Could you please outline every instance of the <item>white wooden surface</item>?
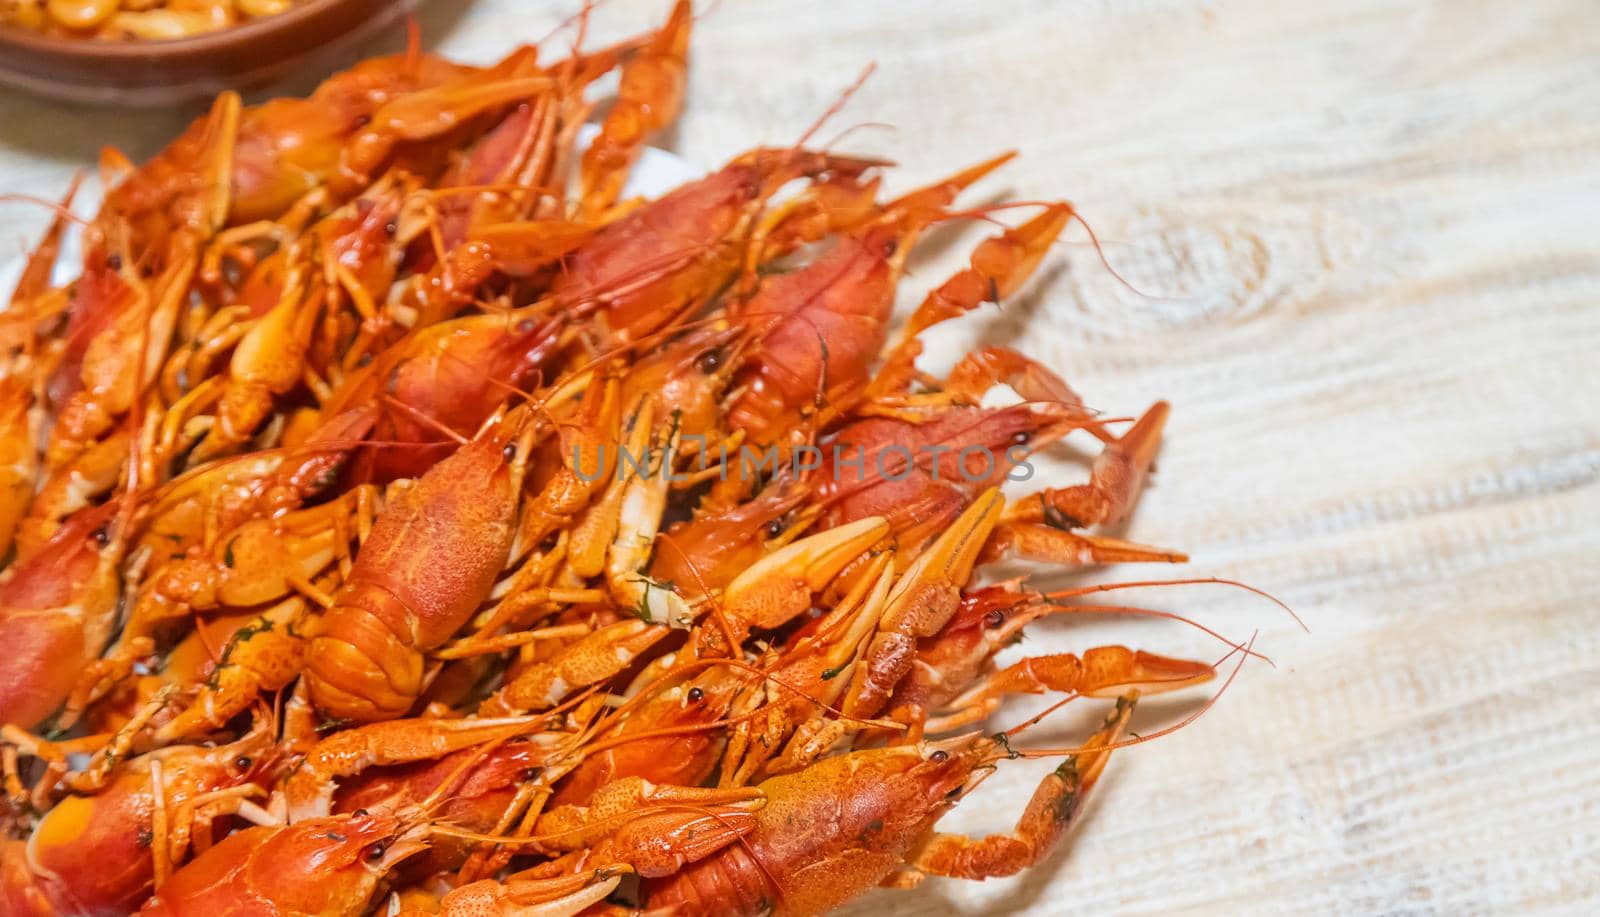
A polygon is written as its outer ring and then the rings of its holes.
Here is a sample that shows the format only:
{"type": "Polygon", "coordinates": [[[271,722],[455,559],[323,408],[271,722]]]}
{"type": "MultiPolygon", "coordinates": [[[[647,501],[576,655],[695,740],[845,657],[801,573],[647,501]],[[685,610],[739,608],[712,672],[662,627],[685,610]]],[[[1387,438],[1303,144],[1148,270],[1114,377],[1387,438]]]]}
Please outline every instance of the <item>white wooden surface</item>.
{"type": "MultiPolygon", "coordinates": [[[[1472,2],[955,2],[837,4],[725,0],[699,26],[689,111],[667,144],[707,168],[755,142],[791,142],[869,60],[880,70],[824,135],[867,121],[843,146],[899,159],[901,188],[1015,145],[1024,157],[989,188],[1076,201],[1105,242],[1107,258],[1144,296],[1122,287],[1078,236],[1032,292],[940,339],[944,360],[973,337],[1013,344],[1059,367],[1095,406],[1125,414],[1165,396],[1176,405],[1158,475],[1128,531],[1131,537],[1191,550],[1190,574],[1236,576],[1278,593],[1310,623],[1308,636],[1260,599],[1212,587],[1143,594],[1144,603],[1187,613],[1258,645],[1279,667],[1248,666],[1222,701],[1191,729],[1118,755],[1071,845],[1021,879],[975,885],[932,880],[915,893],[876,893],[851,913],[1361,912],[1380,913],[1594,912],[1600,905],[1600,522],[1600,90],[1600,5],[1591,0],[1472,2]]],[[[179,119],[76,111],[0,97],[0,187],[46,193],[108,141],[148,154],[179,119]]],[[[431,39],[451,53],[484,60],[546,30],[570,9],[526,0],[438,1],[423,15],[431,39]]],[[[1040,627],[1023,649],[1031,653],[1119,640],[1169,653],[1215,656],[1216,645],[1177,625],[1128,620],[1040,627]]],[[[1002,827],[1044,765],[1006,767],[950,823],[971,830],[1002,827]]],[[[614,0],[597,12],[596,37],[611,37],[663,16],[666,0],[614,0]]],[[[915,280],[936,283],[982,230],[932,235],[915,280]]],[[[1034,744],[1068,743],[1092,710],[1039,729],[1034,744]]],[[[1145,730],[1180,717],[1192,704],[1150,702],[1145,730]]],[[[4,244],[37,223],[32,212],[6,207],[4,244]]],[[[1050,472],[1061,482],[1083,471],[1069,460],[1050,472]]]]}

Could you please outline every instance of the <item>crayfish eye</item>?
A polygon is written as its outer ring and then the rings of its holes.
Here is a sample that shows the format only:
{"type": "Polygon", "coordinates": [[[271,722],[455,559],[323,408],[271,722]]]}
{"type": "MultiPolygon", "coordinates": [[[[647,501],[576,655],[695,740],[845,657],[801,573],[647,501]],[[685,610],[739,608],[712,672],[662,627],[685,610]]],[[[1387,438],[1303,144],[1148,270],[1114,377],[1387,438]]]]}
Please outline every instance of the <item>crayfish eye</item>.
{"type": "Polygon", "coordinates": [[[108,269],[114,271],[120,271],[123,265],[123,260],[120,254],[112,253],[106,259],[105,264],[108,269]]]}
{"type": "Polygon", "coordinates": [[[369,862],[378,862],[383,858],[387,851],[386,846],[380,842],[369,846],[364,853],[364,858],[369,862]]]}
{"type": "Polygon", "coordinates": [[[527,767],[518,772],[519,779],[525,782],[534,781],[539,775],[539,768],[527,767]]]}
{"type": "Polygon", "coordinates": [[[1005,616],[1003,612],[999,610],[994,610],[985,615],[985,623],[992,628],[999,628],[1005,621],[1005,616]]]}
{"type": "Polygon", "coordinates": [[[1012,435],[1011,442],[1015,445],[1026,445],[1032,440],[1032,432],[1024,430],[1019,431],[1012,435]]]}
{"type": "Polygon", "coordinates": [[[884,243],[883,249],[883,253],[885,257],[893,256],[897,250],[898,246],[898,239],[891,238],[884,243]]]}
{"type": "Polygon", "coordinates": [[[941,750],[936,750],[929,755],[929,760],[933,763],[939,764],[948,760],[949,756],[948,752],[941,750]]]}
{"type": "Polygon", "coordinates": [[[724,357],[720,349],[712,349],[704,352],[695,358],[695,367],[701,374],[711,374],[721,367],[724,357]]]}
{"type": "Polygon", "coordinates": [[[92,532],[90,536],[99,546],[103,547],[107,545],[110,539],[108,530],[106,526],[101,526],[92,532]]]}
{"type": "Polygon", "coordinates": [[[233,762],[236,768],[242,771],[250,768],[253,763],[253,759],[246,755],[239,755],[233,762]]]}
{"type": "Polygon", "coordinates": [[[774,519],[766,523],[764,529],[767,538],[776,538],[782,533],[784,528],[782,520],[774,519]]]}
{"type": "Polygon", "coordinates": [[[516,454],[516,445],[513,443],[507,443],[502,450],[502,455],[505,461],[512,461],[516,454]]]}
{"type": "Polygon", "coordinates": [[[351,813],[353,817],[360,818],[369,816],[369,812],[364,808],[359,808],[351,813]]]}
{"type": "Polygon", "coordinates": [[[688,700],[693,703],[697,703],[703,700],[704,696],[703,690],[697,686],[690,689],[687,693],[688,700]]]}

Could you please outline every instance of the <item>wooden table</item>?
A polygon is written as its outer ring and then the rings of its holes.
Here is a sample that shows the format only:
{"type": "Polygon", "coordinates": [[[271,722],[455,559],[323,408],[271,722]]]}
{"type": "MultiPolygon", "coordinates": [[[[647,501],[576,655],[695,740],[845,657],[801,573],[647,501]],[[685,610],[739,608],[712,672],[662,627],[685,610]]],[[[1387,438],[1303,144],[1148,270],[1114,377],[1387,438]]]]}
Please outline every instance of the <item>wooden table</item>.
{"type": "MultiPolygon", "coordinates": [[[[1160,466],[1127,536],[1192,551],[1187,569],[1113,570],[1118,578],[1175,573],[1236,577],[1275,592],[1309,623],[1309,635],[1265,601],[1221,586],[1141,592],[1128,598],[1192,616],[1272,655],[1278,668],[1249,664],[1219,704],[1190,729],[1117,755],[1071,842],[1024,877],[979,885],[931,880],[914,893],[875,893],[851,913],[1441,912],[1592,911],[1600,904],[1600,485],[1600,6],[1592,0],[1301,3],[1239,2],[796,3],[789,0],[724,0],[699,27],[689,110],[667,145],[707,168],[752,144],[793,142],[870,60],[879,70],[820,137],[857,127],[840,146],[897,158],[900,189],[1013,146],[1023,158],[983,187],[1025,198],[1071,198],[1099,235],[1119,281],[1078,233],[1031,291],[939,338],[929,365],[945,365],[972,339],[1012,344],[1058,367],[1093,405],[1120,414],[1169,397],[1175,408],[1160,466]]],[[[0,186],[34,192],[57,188],[106,141],[148,154],[181,119],[77,112],[0,98],[0,186]]],[[[442,0],[424,14],[430,37],[446,51],[483,61],[547,30],[572,5],[499,0],[463,7],[442,0]]],[[[1200,659],[1222,655],[1216,643],[1181,625],[1136,618],[1040,625],[1016,654],[1121,642],[1200,659]]],[[[1013,762],[947,821],[962,830],[1002,829],[1050,762],[1013,762]]],[[[985,228],[933,233],[914,264],[916,289],[939,281],[985,228]]],[[[596,13],[597,40],[663,16],[665,1],[614,0],[596,13]]],[[[1069,744],[1096,715],[1089,706],[1052,718],[1028,744],[1069,744]]],[[[1139,729],[1177,721],[1196,701],[1154,701],[1139,729]]],[[[1064,461],[1048,473],[1058,483],[1082,476],[1082,462],[1064,461]]],[[[19,238],[34,214],[6,208],[19,238]]],[[[1034,708],[1020,703],[1000,715],[1012,723],[1034,708]]]]}

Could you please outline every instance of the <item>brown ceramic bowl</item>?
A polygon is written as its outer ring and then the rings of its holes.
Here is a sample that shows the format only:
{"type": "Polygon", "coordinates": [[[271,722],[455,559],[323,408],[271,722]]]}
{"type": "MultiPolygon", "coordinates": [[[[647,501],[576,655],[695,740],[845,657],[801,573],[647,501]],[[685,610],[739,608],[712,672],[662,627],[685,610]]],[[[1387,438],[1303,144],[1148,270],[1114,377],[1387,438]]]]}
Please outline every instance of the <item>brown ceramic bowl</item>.
{"type": "Polygon", "coordinates": [[[109,41],[45,37],[0,25],[0,82],[59,99],[85,103],[150,106],[169,105],[209,96],[228,88],[250,88],[314,67],[342,49],[389,25],[413,7],[417,0],[308,0],[284,13],[186,39],[155,41],[109,41]]]}

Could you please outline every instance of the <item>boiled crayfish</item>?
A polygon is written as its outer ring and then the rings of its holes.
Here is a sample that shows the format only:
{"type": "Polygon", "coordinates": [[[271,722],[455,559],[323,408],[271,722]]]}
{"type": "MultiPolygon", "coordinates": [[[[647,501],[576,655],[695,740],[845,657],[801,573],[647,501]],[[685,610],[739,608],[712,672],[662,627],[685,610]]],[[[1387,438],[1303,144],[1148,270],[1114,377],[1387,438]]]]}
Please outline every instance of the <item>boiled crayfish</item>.
{"type": "MultiPolygon", "coordinates": [[[[1012,874],[1050,855],[1126,733],[1137,697],[1206,683],[1219,665],[1112,645],[998,660],[1032,622],[1087,613],[1176,615],[1092,601],[1118,585],[1042,592],[1020,579],[981,583],[985,566],[1010,557],[1058,567],[1185,560],[1182,554],[1093,531],[1126,520],[1149,473],[1169,411],[1165,402],[1122,421],[1097,414],[1051,369],[1000,345],[975,350],[942,379],[917,367],[921,332],[1015,294],[1077,215],[1064,201],[957,209],[957,198],[1012,157],[1006,153],[894,198],[880,195],[888,162],[795,144],[746,151],[704,177],[649,200],[626,196],[630,168],[685,102],[691,8],[679,0],[658,30],[612,46],[548,60],[530,45],[485,68],[457,65],[418,50],[362,63],[300,99],[249,107],[227,94],[165,151],[141,167],[107,153],[110,193],[84,229],[82,271],[62,287],[49,282],[68,222],[69,192],[0,319],[0,647],[0,742],[5,783],[0,908],[6,914],[345,914],[819,914],[876,886],[1012,874]],[[1009,831],[978,839],[937,832],[936,822],[995,767],[1022,755],[1059,759],[1009,831]],[[930,226],[1020,209],[1027,217],[993,235],[891,335],[894,302],[930,226]],[[1023,729],[980,730],[1011,695],[1047,693],[1114,704],[1102,728],[1072,749],[1024,749],[1023,729]],[[1084,482],[1010,493],[1035,452],[1077,435],[1102,444],[1084,482]],[[587,147],[577,141],[599,79],[616,70],[621,86],[587,147]],[[1022,398],[996,407],[997,385],[1022,398]]],[[[1253,650],[1203,628],[1242,662],[1253,650]]]]}

